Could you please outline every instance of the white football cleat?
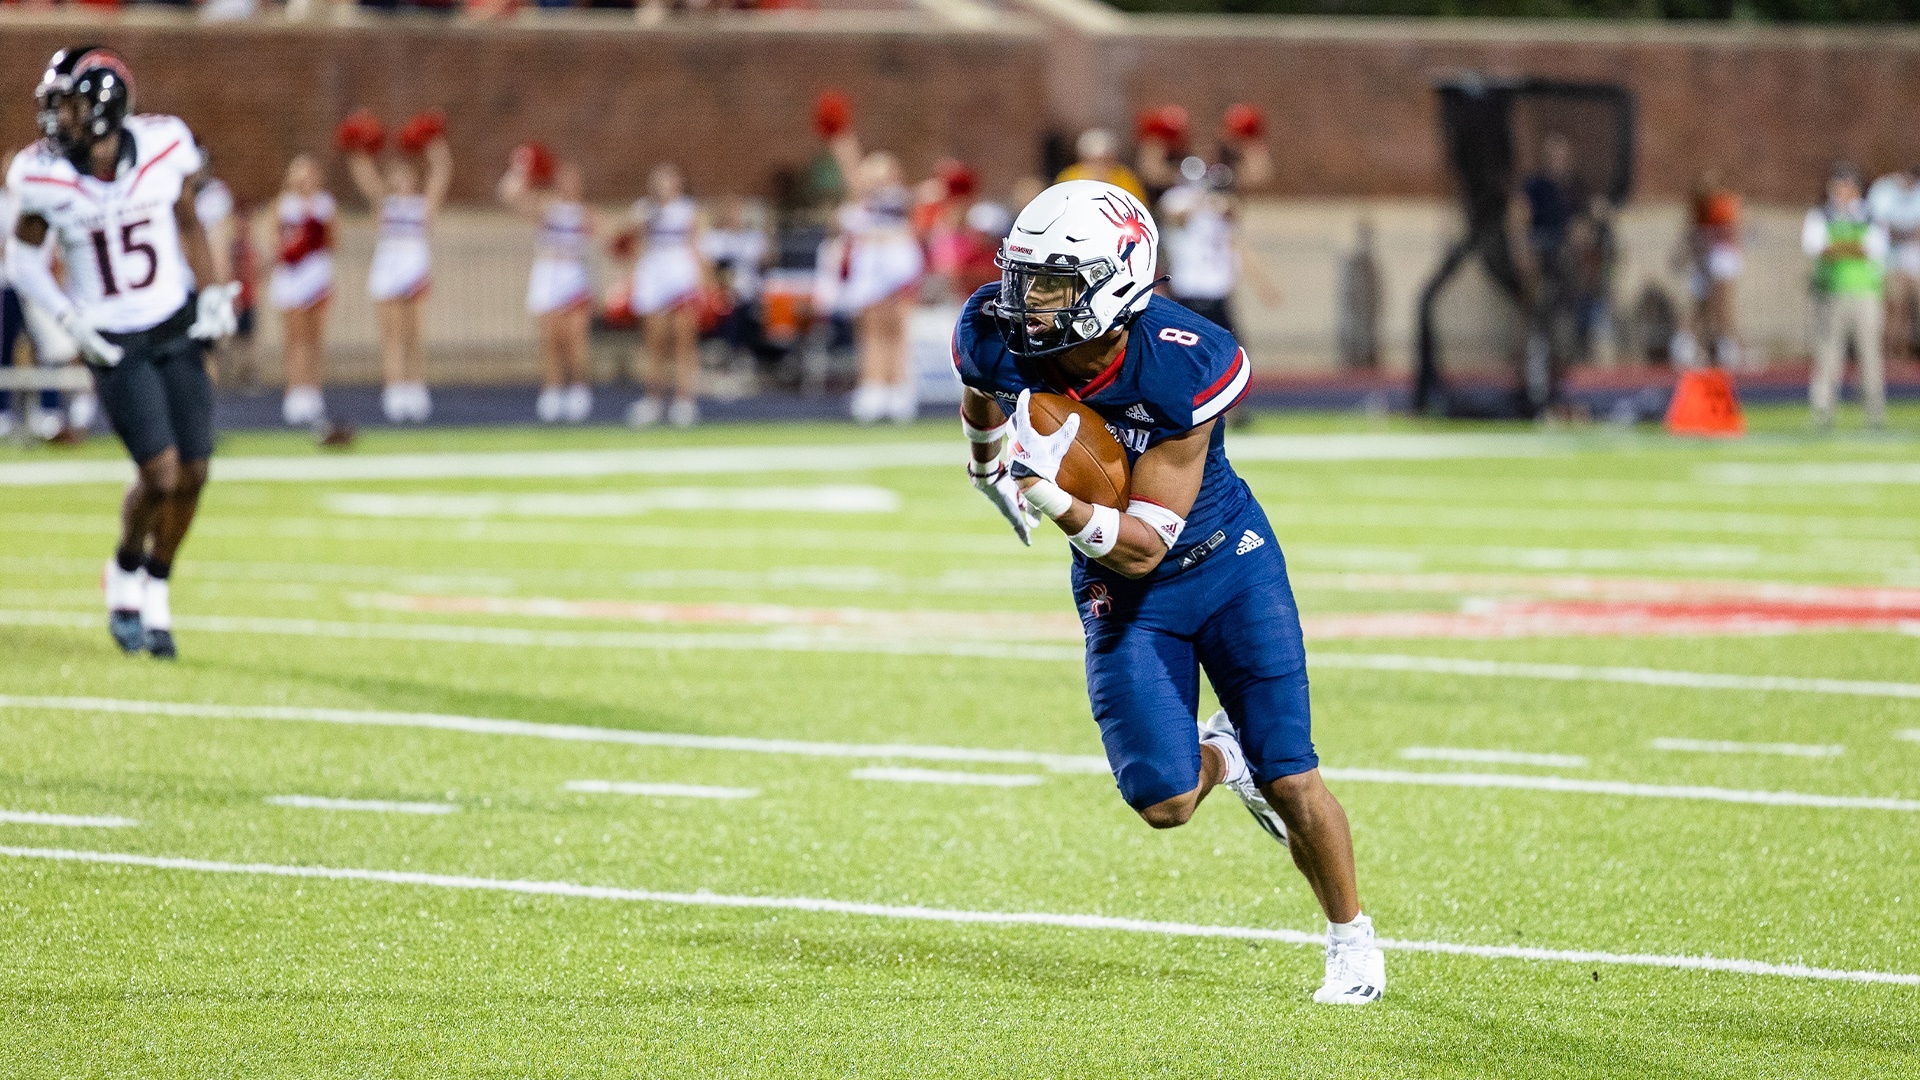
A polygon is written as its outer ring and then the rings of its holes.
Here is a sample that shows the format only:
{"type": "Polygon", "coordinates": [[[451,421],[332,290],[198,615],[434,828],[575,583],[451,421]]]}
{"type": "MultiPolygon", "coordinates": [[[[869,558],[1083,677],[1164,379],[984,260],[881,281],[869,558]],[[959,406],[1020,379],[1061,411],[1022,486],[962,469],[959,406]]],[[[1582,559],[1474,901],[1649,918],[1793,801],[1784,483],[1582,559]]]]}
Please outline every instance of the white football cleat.
{"type": "Polygon", "coordinates": [[[665,407],[659,398],[649,394],[633,402],[627,413],[626,421],[629,426],[635,428],[646,428],[660,423],[664,415],[665,407]]]}
{"type": "Polygon", "coordinates": [[[1284,847],[1289,843],[1284,821],[1264,797],[1250,772],[1236,733],[1225,711],[1221,710],[1199,723],[1200,742],[1213,745],[1221,752],[1228,765],[1222,783],[1232,790],[1259,826],[1284,847]]]}
{"type": "Polygon", "coordinates": [[[1362,913],[1351,924],[1358,932],[1348,936],[1337,936],[1329,930],[1323,985],[1313,994],[1313,1001],[1324,1004],[1363,1005],[1378,1001],[1385,991],[1384,956],[1376,941],[1371,920],[1362,913]]]}
{"type": "Polygon", "coordinates": [[[559,423],[563,417],[564,407],[564,390],[559,387],[545,387],[540,392],[536,400],[536,417],[539,422],[547,424],[559,423]]]}
{"type": "Polygon", "coordinates": [[[699,410],[696,399],[676,397],[667,409],[667,420],[673,427],[686,428],[694,426],[699,420],[699,410]]]}

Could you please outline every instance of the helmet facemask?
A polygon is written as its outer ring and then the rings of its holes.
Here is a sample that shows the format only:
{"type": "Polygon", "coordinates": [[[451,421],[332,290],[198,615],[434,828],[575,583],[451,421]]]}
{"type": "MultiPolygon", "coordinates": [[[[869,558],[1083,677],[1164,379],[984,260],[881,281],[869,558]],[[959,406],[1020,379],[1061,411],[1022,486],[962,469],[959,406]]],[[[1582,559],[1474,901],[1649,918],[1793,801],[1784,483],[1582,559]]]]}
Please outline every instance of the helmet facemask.
{"type": "Polygon", "coordinates": [[[1114,277],[1116,270],[1111,258],[1076,263],[1057,255],[1054,262],[1045,264],[1012,260],[1002,251],[995,260],[1002,273],[1001,290],[988,313],[998,321],[1010,352],[1023,357],[1043,357],[1061,353],[1097,337],[1107,329],[1091,307],[1091,298],[1114,277]]]}

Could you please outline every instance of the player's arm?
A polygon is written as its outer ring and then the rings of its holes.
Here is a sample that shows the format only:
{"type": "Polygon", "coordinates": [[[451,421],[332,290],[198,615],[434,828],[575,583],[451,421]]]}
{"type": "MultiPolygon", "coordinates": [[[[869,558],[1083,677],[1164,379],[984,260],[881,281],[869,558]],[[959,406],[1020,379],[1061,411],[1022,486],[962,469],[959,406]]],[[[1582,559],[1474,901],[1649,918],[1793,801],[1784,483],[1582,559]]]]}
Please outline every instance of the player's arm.
{"type": "Polygon", "coordinates": [[[1046,472],[1049,464],[1055,471],[1078,430],[1077,415],[1050,436],[1038,436],[1024,420],[1026,401],[1024,394],[1014,417],[1020,446],[1014,458],[1029,474],[1020,480],[1027,502],[1055,522],[1080,552],[1128,578],[1138,578],[1152,572],[1176,543],[1199,491],[1212,429],[1217,420],[1210,420],[1187,432],[1151,447],[1134,462],[1131,477],[1131,501],[1125,510],[1091,504],[1062,490],[1046,472]]]}
{"type": "Polygon", "coordinates": [[[197,211],[197,199],[205,183],[205,175],[201,173],[188,177],[183,184],[181,193],[174,207],[174,215],[183,254],[196,280],[202,286],[224,284],[228,277],[220,272],[222,268],[214,253],[212,239],[197,211]]]}
{"type": "Polygon", "coordinates": [[[234,304],[239,292],[239,284],[228,279],[214,257],[209,235],[197,213],[196,200],[205,181],[204,173],[197,173],[186,178],[174,209],[174,216],[182,252],[197,284],[195,319],[188,329],[188,336],[203,341],[212,342],[232,335],[237,328],[238,319],[234,304]]]}
{"type": "Polygon", "coordinates": [[[1031,530],[1038,522],[1037,514],[1025,504],[1018,482],[1008,472],[1013,425],[994,398],[971,387],[964,387],[960,409],[963,429],[971,446],[967,470],[970,481],[1007,520],[1023,543],[1031,547],[1031,530]]]}
{"type": "Polygon", "coordinates": [[[509,170],[503,175],[496,192],[498,200],[509,209],[523,216],[538,220],[544,212],[543,200],[533,188],[531,178],[531,156],[524,161],[519,153],[512,160],[509,170]]]}
{"type": "Polygon", "coordinates": [[[87,363],[113,367],[123,358],[123,350],[105,339],[89,325],[53,275],[50,253],[46,249],[52,232],[47,219],[28,210],[20,215],[13,234],[6,240],[4,261],[8,280],[19,294],[53,318],[73,339],[87,363]]]}
{"type": "Polygon", "coordinates": [[[426,173],[424,188],[430,214],[437,214],[443,205],[450,189],[453,163],[450,147],[444,134],[433,138],[425,147],[426,173]]]}

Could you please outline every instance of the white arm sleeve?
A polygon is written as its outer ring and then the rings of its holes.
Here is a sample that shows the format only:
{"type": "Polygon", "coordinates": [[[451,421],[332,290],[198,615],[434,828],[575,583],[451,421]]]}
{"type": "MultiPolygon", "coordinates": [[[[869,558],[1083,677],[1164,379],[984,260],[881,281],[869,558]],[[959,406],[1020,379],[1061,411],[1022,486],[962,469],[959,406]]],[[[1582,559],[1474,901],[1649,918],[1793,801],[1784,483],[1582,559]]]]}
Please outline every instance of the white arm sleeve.
{"type": "Polygon", "coordinates": [[[49,255],[45,247],[33,247],[20,240],[17,236],[9,236],[6,241],[5,261],[7,278],[22,297],[38,306],[57,321],[64,322],[74,308],[72,301],[59,286],[53,275],[49,255]]]}

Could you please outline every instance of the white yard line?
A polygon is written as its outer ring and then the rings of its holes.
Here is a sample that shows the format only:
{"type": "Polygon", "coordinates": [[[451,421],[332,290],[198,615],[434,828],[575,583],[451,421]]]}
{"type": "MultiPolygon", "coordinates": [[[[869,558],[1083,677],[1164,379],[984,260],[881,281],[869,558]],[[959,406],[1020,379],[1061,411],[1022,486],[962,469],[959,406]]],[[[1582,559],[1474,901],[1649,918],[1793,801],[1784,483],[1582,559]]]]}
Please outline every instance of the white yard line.
{"type": "MultiPolygon", "coordinates": [[[[954,924],[1045,927],[1182,937],[1257,940],[1313,947],[1325,944],[1322,935],[1284,928],[1226,926],[1071,913],[1001,912],[867,903],[816,898],[659,891],[551,881],[508,879],[400,871],[219,861],[110,852],[0,846],[0,857],[203,873],[329,880],[682,906],[803,912],[954,924]]],[[[1699,955],[1668,955],[1383,939],[1378,943],[1387,950],[1508,959],[1630,966],[1920,987],[1920,974],[1826,968],[1699,955]]]]}
{"type": "Polygon", "coordinates": [[[10,708],[213,719],[327,723],[354,726],[442,730],[481,735],[526,737],[562,741],[833,758],[895,759],[1041,766],[1053,772],[1103,774],[1109,771],[1103,756],[918,744],[862,744],[673,733],[440,714],[287,706],[246,706],[83,697],[0,696],[0,709],[10,708]]]}
{"type": "Polygon", "coordinates": [[[1804,693],[1920,700],[1920,683],[1785,676],[1763,676],[1711,673],[1635,667],[1599,667],[1567,664],[1502,661],[1427,656],[1313,651],[1309,658],[1310,669],[1345,669],[1485,677],[1599,682],[1690,689],[1804,693]]]}
{"type": "Polygon", "coordinates": [[[1829,795],[1792,792],[1730,789],[1704,786],[1672,786],[1548,776],[1430,772],[1409,772],[1356,768],[1322,768],[1322,773],[1329,779],[1346,782],[1475,788],[1502,788],[1646,798],[1708,801],[1776,806],[1793,806],[1838,809],[1865,809],[1920,813],[1920,799],[1829,795]]]}
{"type": "MultiPolygon", "coordinates": [[[[276,457],[215,457],[212,478],[224,482],[307,482],[481,478],[534,478],[794,472],[843,473],[864,468],[951,467],[965,443],[949,440],[839,444],[717,446],[700,448],[418,453],[276,457]]],[[[1585,444],[1581,440],[1533,433],[1489,434],[1344,434],[1241,436],[1231,441],[1230,456],[1237,461],[1438,460],[1460,458],[1528,457],[1573,450],[1585,444]]],[[[128,482],[134,470],[124,459],[0,464],[0,487],[128,482]]]]}
{"type": "MultiPolygon", "coordinates": [[[[211,632],[371,640],[395,640],[525,647],[856,653],[911,656],[945,656],[1083,663],[1085,650],[1076,646],[1023,645],[993,642],[888,640],[825,633],[814,629],[788,628],[761,634],[562,631],[412,622],[376,623],[219,616],[186,616],[175,619],[182,629],[211,632]]],[[[1920,700],[1920,683],[1709,673],[1647,668],[1607,667],[1390,654],[1315,651],[1309,655],[1310,668],[1599,682],[1707,690],[1808,693],[1920,700]]],[[[0,625],[98,629],[99,616],[83,612],[0,609],[0,625]]]]}
{"type": "Polygon", "coordinates": [[[840,484],[809,487],[666,487],[628,491],[430,493],[345,492],[326,495],[324,502],[330,511],[341,514],[374,517],[463,519],[493,517],[580,518],[625,517],[665,511],[777,512],[790,513],[895,513],[903,503],[897,491],[873,486],[840,484]]]}
{"type": "Polygon", "coordinates": [[[262,801],[272,805],[292,808],[395,813],[422,815],[444,815],[457,812],[458,806],[448,803],[440,803],[350,799],[303,795],[269,796],[262,801]]]}
{"type": "MultiPolygon", "coordinates": [[[[203,632],[367,640],[409,641],[523,647],[682,651],[687,650],[806,652],[967,657],[1002,660],[1083,661],[1085,652],[1079,646],[1028,645],[990,641],[945,641],[890,637],[875,633],[838,633],[825,628],[787,627],[763,633],[657,633],[618,631],[566,631],[416,622],[388,623],[218,616],[184,616],[174,619],[178,629],[203,632]]],[[[33,625],[89,629],[97,627],[100,617],[76,612],[0,609],[0,625],[33,625]]]]}
{"type": "Polygon", "coordinates": [[[1843,756],[1846,749],[1843,745],[1822,744],[1762,743],[1662,737],[1653,739],[1650,744],[1654,749],[1665,751],[1734,754],[1753,754],[1824,758],[1843,756]]]}
{"type": "Polygon", "coordinates": [[[1773,486],[1787,484],[1826,486],[1853,484],[1886,485],[1920,485],[1920,463],[1906,462],[1864,461],[1836,463],[1731,463],[1697,466],[1693,471],[1694,481],[1707,484],[1733,484],[1773,486]]]}
{"type": "Polygon", "coordinates": [[[109,828],[132,827],[140,824],[137,820],[116,816],[96,816],[0,810],[0,824],[14,824],[65,827],[102,827],[109,828]]]}
{"type": "Polygon", "coordinates": [[[563,784],[563,790],[579,793],[732,800],[756,798],[760,793],[759,789],[670,783],[632,782],[597,780],[573,780],[563,784]]]}
{"type": "Polygon", "coordinates": [[[1490,764],[1503,764],[1559,768],[1582,768],[1590,764],[1586,756],[1499,750],[1437,747],[1408,747],[1398,750],[1396,756],[1406,760],[1424,760],[1490,764]]]}
{"type": "Polygon", "coordinates": [[[995,774],[894,767],[868,767],[854,770],[850,774],[851,778],[863,780],[969,786],[983,786],[1008,788],[1033,786],[1041,783],[1043,778],[1033,774],[995,774]]]}
{"type": "MultiPolygon", "coordinates": [[[[1109,769],[1103,756],[913,744],[856,744],[656,732],[451,715],[282,706],[240,706],[98,698],[0,695],[0,709],[11,708],[183,717],[332,723],[345,725],[449,730],[472,734],[519,736],[571,742],[605,743],[833,758],[864,758],[1036,765],[1058,773],[1106,774],[1109,769]]],[[[1511,774],[1435,773],[1328,767],[1321,770],[1331,780],[1443,786],[1512,788],[1621,796],[1852,809],[1920,811],[1920,799],[1739,790],[1693,786],[1669,786],[1511,774]]]]}

